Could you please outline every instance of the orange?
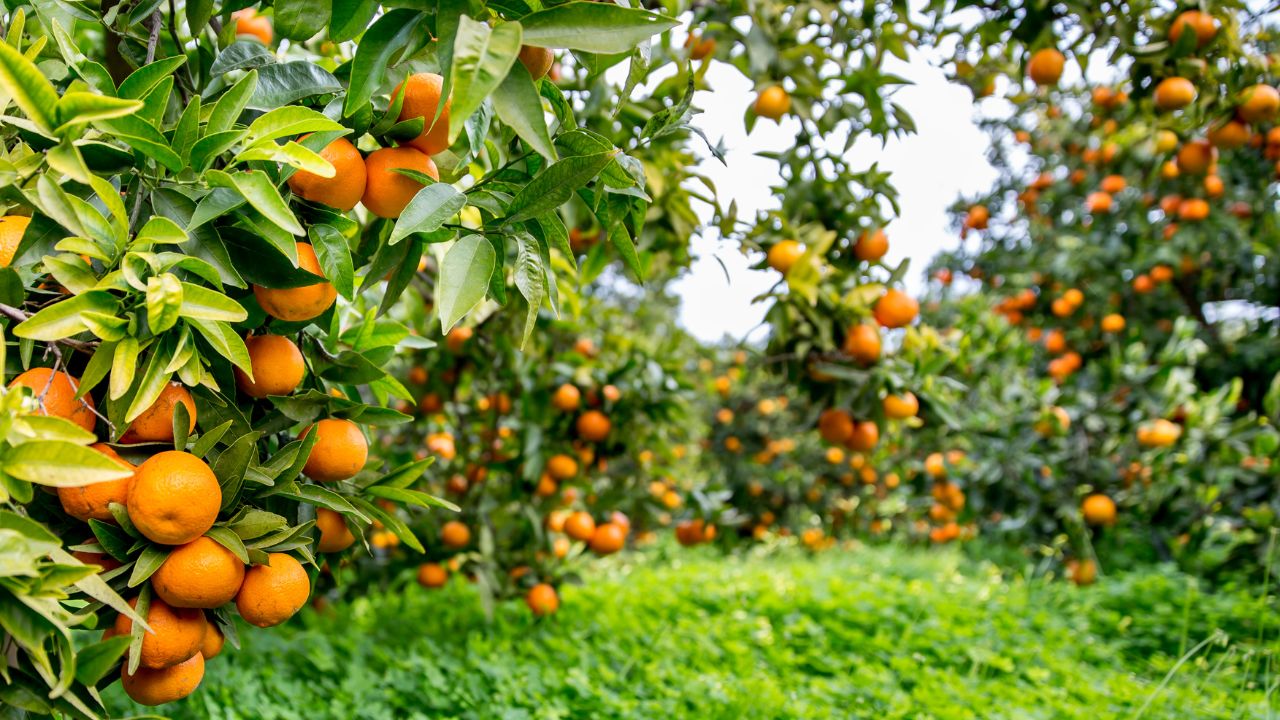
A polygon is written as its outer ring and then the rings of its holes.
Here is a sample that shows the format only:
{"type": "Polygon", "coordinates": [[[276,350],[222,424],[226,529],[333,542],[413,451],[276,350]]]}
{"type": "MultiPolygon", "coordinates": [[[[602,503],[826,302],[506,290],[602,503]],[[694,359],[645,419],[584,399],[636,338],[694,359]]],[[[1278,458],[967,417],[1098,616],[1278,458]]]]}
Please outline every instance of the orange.
{"type": "Polygon", "coordinates": [[[416,73],[395,89],[392,95],[393,103],[404,91],[404,99],[399,117],[400,122],[420,117],[424,120],[424,131],[416,138],[409,141],[409,145],[428,155],[434,155],[448,148],[449,144],[448,136],[450,119],[451,98],[445,100],[443,110],[440,110],[440,100],[443,89],[443,77],[433,73],[416,73]]]}
{"type": "Polygon", "coordinates": [[[341,514],[326,508],[317,508],[316,515],[316,526],[320,533],[317,549],[320,553],[331,553],[340,552],[355,543],[355,537],[350,530],[341,514]]]}
{"type": "Polygon", "coordinates": [[[427,393],[421,399],[419,403],[419,407],[423,413],[430,414],[440,412],[443,408],[443,401],[437,393],[427,393]]]}
{"type": "Polygon", "coordinates": [[[791,107],[791,99],[786,90],[779,85],[772,85],[761,90],[754,104],[754,111],[757,115],[777,121],[789,112],[791,107]]]}
{"type": "Polygon", "coordinates": [[[174,439],[173,422],[176,406],[180,403],[185,406],[189,419],[189,433],[195,430],[197,418],[197,409],[190,393],[181,383],[171,382],[161,392],[154,403],[134,420],[120,438],[121,443],[134,443],[155,442],[172,443],[174,439]]]}
{"type": "Polygon", "coordinates": [[[786,276],[790,269],[803,253],[803,248],[796,240],[783,240],[774,244],[768,251],[766,261],[769,267],[786,276]]]}
{"type": "MultiPolygon", "coordinates": [[[[161,599],[153,596],[150,601],[146,617],[146,624],[151,631],[144,633],[141,647],[140,666],[155,669],[171,667],[199,654],[206,630],[206,619],[202,610],[193,608],[173,608],[161,599]]],[[[128,616],[121,614],[116,617],[113,628],[115,635],[129,635],[133,628],[133,622],[128,616]]],[[[129,601],[130,606],[136,609],[137,597],[129,601]]]]}
{"type": "Polygon", "coordinates": [[[235,600],[240,615],[248,622],[259,627],[267,627],[279,624],[295,614],[306,602],[310,593],[310,581],[304,568],[296,559],[286,553],[269,553],[267,565],[255,565],[248,570],[235,600]]]}
{"type": "Polygon", "coordinates": [[[578,469],[578,462],[571,457],[563,454],[552,455],[547,461],[546,469],[553,479],[560,481],[568,480],[577,475],[578,469]]]}
{"type": "Polygon", "coordinates": [[[1225,185],[1219,176],[1213,175],[1207,175],[1204,180],[1203,185],[1208,196],[1215,198],[1220,197],[1225,191],[1225,185]]]}
{"type": "Polygon", "coordinates": [[[1101,322],[1101,328],[1104,332],[1112,334],[1118,333],[1124,330],[1126,323],[1125,318],[1121,315],[1113,313],[1104,316],[1101,322]]]}
{"type": "Polygon", "coordinates": [[[854,433],[854,423],[850,415],[846,411],[838,409],[827,409],[820,414],[818,422],[819,435],[827,442],[833,444],[842,444],[847,443],[854,433]]]}
{"type": "Polygon", "coordinates": [[[217,608],[235,598],[245,574],[245,565],[229,550],[212,538],[202,536],[173,550],[151,578],[152,586],[158,596],[170,606],[184,608],[217,608]]]}
{"type": "Polygon", "coordinates": [[[365,465],[368,455],[368,443],[359,426],[350,420],[335,418],[326,418],[307,428],[302,434],[304,438],[314,428],[319,435],[302,470],[305,475],[318,482],[336,482],[354,477],[365,465]]]}
{"type": "Polygon", "coordinates": [[[29,388],[39,403],[39,408],[34,414],[58,417],[71,421],[89,432],[93,432],[96,422],[95,407],[92,397],[88,395],[79,399],[75,397],[78,387],[78,380],[64,372],[41,367],[28,370],[15,377],[9,384],[10,389],[21,386],[29,388]]]}
{"type": "MultiPolygon", "coordinates": [[[[320,203],[344,212],[352,210],[360,201],[365,191],[367,173],[363,157],[353,144],[345,138],[337,138],[320,151],[319,155],[335,168],[335,176],[327,178],[302,170],[297,171],[289,177],[288,184],[293,193],[309,201],[320,203]]],[[[306,139],[306,134],[299,139],[306,139]]]]}
{"type": "Polygon", "coordinates": [[[618,552],[624,547],[627,533],[625,527],[613,522],[607,522],[598,526],[592,535],[589,543],[592,551],[599,555],[608,555],[618,552]]]}
{"type": "Polygon", "coordinates": [[[1185,222],[1192,222],[1201,221],[1207,218],[1210,213],[1210,207],[1207,201],[1200,198],[1189,198],[1184,200],[1179,204],[1178,211],[1178,219],[1185,222]]]}
{"type": "Polygon", "coordinates": [[[1249,129],[1244,123],[1234,120],[1229,120],[1211,126],[1207,133],[1207,139],[1214,147],[1222,149],[1237,149],[1243,147],[1250,142],[1251,135],[1249,129]]]}
{"type": "Polygon", "coordinates": [[[245,342],[249,355],[253,377],[252,381],[239,367],[235,369],[236,382],[240,390],[251,397],[262,398],[274,395],[279,396],[291,394],[301,382],[305,373],[305,363],[302,353],[293,341],[284,336],[267,334],[246,337],[245,342]]]}
{"type": "Polygon", "coordinates": [[[1086,199],[1086,207],[1087,211],[1094,214],[1111,212],[1113,201],[1112,196],[1105,192],[1093,192],[1088,195],[1086,199]]]}
{"type": "Polygon", "coordinates": [[[617,386],[609,384],[611,385],[605,385],[602,389],[602,394],[607,402],[617,402],[621,397],[621,392],[617,386]]]}
{"type": "Polygon", "coordinates": [[[158,669],[139,667],[137,673],[129,674],[127,663],[122,669],[121,685],[128,696],[134,701],[142,705],[155,706],[173,702],[189,695],[199,686],[204,674],[204,658],[199,652],[190,658],[174,666],[158,669]]]}
{"type": "Polygon", "coordinates": [[[1151,292],[1154,288],[1154,283],[1148,275],[1144,274],[1140,274],[1134,278],[1132,286],[1135,291],[1140,294],[1146,294],[1151,292]]]}
{"type": "Polygon", "coordinates": [[[564,521],[564,532],[572,539],[585,542],[591,540],[596,530],[596,525],[594,520],[590,514],[582,511],[578,511],[570,514],[564,521]]]}
{"type": "Polygon", "coordinates": [[[1177,170],[1192,174],[1205,174],[1216,159],[1216,149],[1206,140],[1196,140],[1184,144],[1177,153],[1177,170]]]}
{"type": "Polygon", "coordinates": [[[251,36],[256,38],[265,45],[270,45],[274,39],[273,25],[271,19],[265,16],[258,15],[254,8],[247,8],[231,14],[235,20],[237,36],[251,36]]]}
{"type": "Polygon", "coordinates": [[[894,289],[888,289],[876,303],[873,311],[876,321],[886,328],[898,328],[910,324],[918,314],[919,308],[918,302],[900,290],[894,289]]]}
{"type": "Polygon", "coordinates": [[[887,253],[889,246],[887,236],[883,230],[878,228],[869,232],[865,231],[861,233],[853,249],[854,255],[860,260],[868,262],[877,262],[887,253]]]}
{"type": "Polygon", "coordinates": [[[1191,104],[1196,98],[1196,89],[1190,80],[1180,77],[1169,77],[1161,81],[1155,89],[1153,97],[1155,104],[1158,109],[1167,111],[1181,109],[1191,104]]]}
{"type": "Polygon", "coordinates": [[[0,220],[0,267],[9,267],[13,260],[19,247],[26,229],[30,222],[30,218],[23,216],[2,216],[0,220]]]}
{"type": "Polygon", "coordinates": [[[1092,584],[1096,581],[1097,571],[1096,563],[1092,560],[1088,559],[1080,560],[1072,559],[1067,562],[1066,567],[1066,572],[1067,578],[1077,586],[1087,586],[1092,584]]]}
{"type": "Polygon", "coordinates": [[[985,206],[975,205],[968,210],[965,223],[966,227],[976,230],[983,230],[988,228],[990,216],[990,212],[985,206]]]}
{"type": "Polygon", "coordinates": [[[903,419],[916,416],[919,410],[919,401],[913,393],[907,392],[900,395],[887,395],[883,401],[883,408],[886,416],[892,419],[903,419]]]}
{"type": "Polygon", "coordinates": [[[449,521],[444,524],[441,530],[441,539],[444,545],[451,548],[458,549],[466,546],[470,543],[471,533],[468,527],[464,524],[458,521],[449,521]]]}
{"type": "Polygon", "coordinates": [[[1127,186],[1124,176],[1112,174],[1103,178],[1100,184],[1100,191],[1113,195],[1122,192],[1127,186]]]}
{"type": "MultiPolygon", "coordinates": [[[[554,62],[554,55],[550,49],[527,45],[522,45],[518,55],[519,60],[529,72],[533,80],[537,81],[546,75],[554,62]]],[[[439,89],[436,93],[437,100],[435,104],[438,105],[439,89]]]]}
{"type": "MultiPolygon", "coordinates": [[[[126,504],[130,486],[133,480],[132,475],[123,479],[100,482],[77,487],[58,487],[57,493],[63,509],[69,515],[83,521],[94,519],[105,521],[112,521],[113,517],[109,509],[110,503],[126,504]]],[[[95,444],[91,447],[119,463],[124,468],[135,470],[134,466],[121,458],[111,447],[104,444],[95,444]]]]}
{"type": "Polygon", "coordinates": [[[579,437],[588,442],[601,442],[607,438],[611,430],[611,422],[605,414],[596,410],[591,410],[584,413],[577,419],[575,427],[579,437]]]}
{"type": "Polygon", "coordinates": [[[880,330],[873,325],[863,323],[849,328],[849,334],[844,336],[844,352],[851,357],[864,365],[872,363],[880,359],[880,330]]]}
{"type": "Polygon", "coordinates": [[[555,613],[559,607],[559,599],[554,587],[545,583],[540,583],[531,588],[525,596],[525,602],[535,616],[541,617],[555,613]]]}
{"type": "Polygon", "coordinates": [[[1171,152],[1177,148],[1178,142],[1178,137],[1174,132],[1167,130],[1161,130],[1156,133],[1155,147],[1157,152],[1163,154],[1171,152]]]}
{"type": "Polygon", "coordinates": [[[434,563],[427,563],[420,566],[417,572],[417,582],[422,586],[426,588],[438,588],[442,587],[446,584],[448,577],[448,571],[441,565],[434,563]]]}
{"type": "Polygon", "coordinates": [[[695,61],[700,61],[714,54],[717,44],[715,40],[710,38],[700,38],[696,33],[690,33],[685,42],[685,47],[689,49],[690,58],[695,61]]]}
{"type": "Polygon", "coordinates": [[[1037,85],[1046,86],[1056,85],[1060,79],[1065,65],[1065,58],[1063,54],[1054,48],[1045,48],[1034,52],[1027,63],[1027,74],[1037,85]]]}
{"type": "Polygon", "coordinates": [[[274,289],[257,285],[253,286],[254,295],[262,309],[270,316],[290,322],[310,320],[323,314],[336,301],[337,293],[333,285],[323,279],[325,277],[313,247],[309,243],[297,242],[298,268],[321,278],[318,282],[300,287],[274,289]]]}
{"type": "Polygon", "coordinates": [[[875,447],[879,439],[879,434],[878,427],[874,421],[862,421],[855,423],[854,431],[847,444],[851,449],[861,452],[869,452],[875,447]]]}
{"type": "Polygon", "coordinates": [[[927,456],[924,463],[924,467],[926,472],[930,477],[937,478],[945,477],[947,473],[943,454],[935,452],[927,456]]]}
{"type": "Polygon", "coordinates": [[[457,354],[461,352],[469,340],[473,337],[474,331],[471,327],[460,326],[451,329],[446,338],[446,345],[450,352],[457,354]]]}
{"type": "Polygon", "coordinates": [[[1267,122],[1275,118],[1280,108],[1280,92],[1276,88],[1266,84],[1258,84],[1245,89],[1240,96],[1240,103],[1237,108],[1237,115],[1243,122],[1250,123],[1267,122]]]}
{"type": "Polygon", "coordinates": [[[1106,495],[1100,494],[1093,494],[1084,499],[1081,506],[1081,512],[1087,524],[1096,526],[1114,524],[1116,519],[1116,507],[1114,501],[1106,495]]]}
{"type": "Polygon", "coordinates": [[[224,646],[225,638],[214,622],[206,622],[206,631],[199,655],[206,660],[212,659],[220,654],[224,646]]]}
{"type": "Polygon", "coordinates": [[[577,409],[580,403],[581,394],[578,388],[571,384],[567,383],[559,386],[552,396],[552,406],[561,411],[568,412],[577,409]]]}
{"type": "Polygon", "coordinates": [[[365,160],[367,180],[361,203],[373,214],[384,218],[397,219],[412,199],[425,186],[413,178],[393,171],[397,169],[407,169],[419,172],[438,180],[439,173],[435,164],[428,155],[413,147],[381,148],[369,154],[365,160]]]}
{"type": "Polygon", "coordinates": [[[1166,283],[1172,280],[1174,275],[1172,268],[1167,265],[1160,264],[1153,266],[1149,273],[1152,280],[1157,283],[1166,283]]]}
{"type": "Polygon", "coordinates": [[[137,467],[128,495],[126,505],[131,522],[145,536],[154,542],[169,545],[181,545],[191,542],[208,531],[216,520],[223,499],[218,480],[208,465],[198,457],[182,451],[164,451],[153,456],[137,467]]]}
{"type": "Polygon", "coordinates": [[[1197,47],[1202,47],[1214,38],[1217,31],[1216,23],[1211,15],[1195,10],[1188,10],[1178,15],[1170,26],[1169,33],[1169,39],[1175,44],[1185,30],[1191,30],[1195,34],[1197,47]]]}

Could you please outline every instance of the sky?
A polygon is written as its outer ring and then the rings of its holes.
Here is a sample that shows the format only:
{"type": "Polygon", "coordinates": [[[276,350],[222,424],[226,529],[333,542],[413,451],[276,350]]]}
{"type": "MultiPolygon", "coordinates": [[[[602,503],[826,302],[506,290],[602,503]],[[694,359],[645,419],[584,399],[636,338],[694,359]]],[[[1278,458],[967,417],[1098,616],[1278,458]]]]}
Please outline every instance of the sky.
{"type": "MultiPolygon", "coordinates": [[[[973,194],[991,187],[997,174],[986,160],[987,138],[974,123],[979,111],[968,88],[948,81],[940,69],[915,52],[906,63],[890,57],[883,70],[915,83],[897,91],[894,97],[916,121],[918,133],[885,144],[865,139],[856,143],[848,155],[857,169],[876,163],[894,175],[892,181],[900,193],[901,215],[886,228],[891,246],[885,261],[892,266],[909,257],[908,289],[918,293],[924,286],[923,269],[937,252],[957,246],[959,236],[949,228],[946,210],[961,194],[973,194]]],[[[758,152],[783,149],[794,138],[798,121],[785,119],[780,125],[762,118],[748,135],[743,126],[743,110],[754,101],[753,82],[729,66],[718,64],[710,68],[706,79],[715,92],[698,92],[694,104],[703,111],[692,122],[706,131],[713,144],[722,136],[727,147],[727,167],[705,153],[698,169],[714,181],[725,207],[736,199],[739,218],[750,218],[760,209],[778,207],[769,189],[779,179],[775,162],[754,156],[758,152]]],[[[765,303],[751,304],[751,299],[771,287],[778,278],[772,271],[754,271],[748,267],[760,259],[743,256],[734,242],[721,242],[713,227],[693,239],[694,262],[690,272],[675,284],[674,290],[682,299],[680,323],[698,338],[711,342],[723,337],[761,339],[765,303]]]]}

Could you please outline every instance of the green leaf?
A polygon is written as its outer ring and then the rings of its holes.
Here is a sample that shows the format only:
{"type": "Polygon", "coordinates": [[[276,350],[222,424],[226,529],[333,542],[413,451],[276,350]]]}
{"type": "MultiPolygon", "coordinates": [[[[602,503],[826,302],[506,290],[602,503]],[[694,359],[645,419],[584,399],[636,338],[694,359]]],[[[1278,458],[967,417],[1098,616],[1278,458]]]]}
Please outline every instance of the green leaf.
{"type": "Polygon", "coordinates": [[[447,333],[454,325],[483,299],[487,290],[490,276],[496,263],[496,254],[492,246],[483,236],[473,234],[459,239],[449,250],[442,264],[438,287],[438,305],[443,332],[447,333]]]}
{"type": "Polygon", "coordinates": [[[311,225],[309,232],[309,237],[321,266],[326,269],[326,275],[335,288],[344,298],[351,300],[354,296],[354,268],[349,245],[345,237],[333,226],[325,224],[311,225]]]}
{"type": "Polygon", "coordinates": [[[295,136],[314,132],[337,131],[348,131],[345,127],[319,112],[309,108],[298,106],[288,106],[277,108],[266,113],[254,121],[248,128],[249,143],[255,145],[264,143],[288,136],[295,136]]]}
{"type": "Polygon", "coordinates": [[[235,70],[249,70],[275,63],[275,58],[271,51],[256,40],[238,40],[221,51],[209,69],[210,76],[220,76],[235,70]]]}
{"type": "Polygon", "coordinates": [[[146,369],[139,383],[125,416],[125,422],[130,423],[154,404],[173,375],[164,371],[170,359],[170,353],[161,352],[160,346],[153,346],[146,369]]]}
{"type": "Polygon", "coordinates": [[[242,538],[235,531],[228,527],[224,526],[211,528],[206,535],[220,544],[230,551],[245,564],[249,564],[249,559],[248,552],[242,538]]]}
{"type": "Polygon", "coordinates": [[[140,110],[143,105],[142,101],[112,97],[88,92],[66,92],[58,101],[54,108],[54,114],[58,125],[54,134],[62,135],[71,127],[96,121],[120,117],[132,114],[140,110]]]}
{"type": "Polygon", "coordinates": [[[379,8],[379,0],[346,0],[333,3],[329,34],[330,39],[335,42],[344,42],[355,38],[365,31],[379,8]]]}
{"type": "Polygon", "coordinates": [[[231,130],[255,91],[258,83],[258,71],[255,69],[250,71],[220,97],[214,105],[204,132],[206,137],[219,133],[231,130]]]}
{"type": "Polygon", "coordinates": [[[249,170],[232,173],[214,170],[207,173],[207,177],[212,185],[236,190],[254,208],[275,225],[285,231],[296,236],[303,236],[305,232],[269,177],[261,171],[249,170]]]}
{"type": "Polygon", "coordinates": [[[541,99],[536,86],[522,63],[515,63],[492,97],[494,109],[501,121],[513,129],[519,137],[537,152],[549,161],[554,162],[558,157],[547,127],[541,99]]]}
{"type": "Polygon", "coordinates": [[[213,0],[185,0],[185,12],[190,33],[194,36],[199,36],[208,24],[213,14],[213,0]]]}
{"type": "Polygon", "coordinates": [[[132,115],[93,121],[95,126],[127,144],[134,150],[155,160],[166,168],[174,172],[180,172],[185,166],[178,154],[174,151],[161,131],[138,115],[132,115]]]}
{"type": "Polygon", "coordinates": [[[257,71],[259,75],[257,88],[248,103],[248,107],[259,110],[267,110],[280,107],[311,96],[340,92],[343,88],[342,83],[328,71],[313,63],[304,60],[264,66],[257,71]]]}
{"type": "Polygon", "coordinates": [[[207,288],[183,282],[182,287],[181,303],[178,313],[181,317],[195,319],[220,321],[236,323],[247,319],[248,313],[239,303],[223,294],[207,288]]]}
{"type": "Polygon", "coordinates": [[[547,274],[542,262],[540,250],[536,239],[526,232],[520,231],[512,234],[517,242],[517,255],[514,278],[518,290],[527,301],[528,307],[525,324],[522,335],[521,350],[525,347],[531,335],[547,289],[546,284],[547,274]]]}
{"type": "Polygon", "coordinates": [[[265,144],[252,147],[238,154],[235,162],[262,161],[278,162],[325,178],[335,177],[336,171],[331,163],[319,154],[293,141],[278,146],[269,141],[265,144]]]}
{"type": "Polygon", "coordinates": [[[165,217],[156,215],[151,217],[138,232],[134,242],[149,244],[183,244],[189,239],[187,234],[176,222],[165,217]]]}
{"type": "Polygon", "coordinates": [[[0,87],[18,106],[29,119],[45,132],[52,134],[57,123],[54,114],[54,109],[59,99],[56,91],[37,66],[16,49],[6,43],[0,43],[0,87]]]}
{"type": "Polygon", "coordinates": [[[412,41],[425,17],[422,13],[406,9],[394,9],[384,14],[364,33],[351,64],[350,82],[343,108],[343,117],[351,117],[371,100],[373,94],[384,81],[387,69],[393,66],[396,58],[412,41]]]}
{"type": "Polygon", "coordinates": [[[216,351],[246,373],[252,373],[252,367],[247,348],[242,337],[228,324],[214,321],[198,320],[187,320],[188,324],[195,328],[216,351]]]}
{"type": "Polygon", "coordinates": [[[55,487],[78,487],[95,483],[123,479],[131,476],[132,472],[102,453],[83,445],[61,440],[44,440],[24,443],[12,448],[7,452],[3,462],[3,471],[16,478],[37,484],[55,487]]]}
{"type": "Polygon", "coordinates": [[[136,376],[137,360],[143,348],[137,339],[132,337],[126,337],[117,343],[113,355],[112,368],[108,388],[108,397],[113,400],[117,400],[125,395],[131,387],[136,376]]]}
{"type": "Polygon", "coordinates": [[[447,183],[436,183],[420,189],[406,207],[396,222],[388,243],[393,245],[409,235],[415,233],[431,232],[438,229],[450,218],[457,214],[467,203],[467,197],[447,183]]]}
{"type": "Polygon", "coordinates": [[[156,334],[162,333],[175,325],[179,316],[179,310],[183,300],[183,285],[176,276],[170,273],[165,273],[148,278],[146,303],[148,324],[152,332],[156,334]]]}
{"type": "Polygon", "coordinates": [[[100,290],[94,290],[55,303],[46,307],[15,327],[12,333],[21,338],[47,342],[64,339],[85,331],[89,328],[80,316],[82,312],[93,311],[114,316],[120,309],[119,301],[110,293],[100,290]]]}
{"type": "Polygon", "coordinates": [[[128,648],[130,643],[130,636],[115,636],[99,642],[82,648],[76,653],[76,680],[80,683],[90,686],[94,686],[112,670],[128,648]]]}
{"type": "Polygon", "coordinates": [[[424,492],[385,485],[376,485],[366,488],[365,492],[371,496],[387,499],[403,505],[414,505],[422,507],[440,507],[456,512],[460,512],[460,508],[451,502],[424,492]]]}
{"type": "Polygon", "coordinates": [[[558,207],[569,200],[578,189],[584,186],[600,173],[620,150],[614,150],[590,155],[567,157],[545,168],[517,193],[508,209],[507,223],[514,223],[541,215],[558,207]]]}
{"type": "Polygon", "coordinates": [[[452,99],[449,122],[449,141],[453,142],[464,126],[466,121],[500,85],[515,62],[520,50],[522,39],[521,25],[517,22],[504,22],[491,29],[489,25],[464,15],[460,19],[453,50],[451,73],[452,99]]]}
{"type": "Polygon", "coordinates": [[[153,575],[167,559],[172,548],[153,544],[148,544],[137,558],[127,584],[131,588],[139,586],[153,575]]]}
{"type": "Polygon", "coordinates": [[[641,10],[627,8],[610,3],[571,2],[525,16],[520,21],[524,28],[523,43],[546,48],[563,48],[601,54],[627,53],[646,39],[677,26],[677,20],[641,10]]]}
{"type": "Polygon", "coordinates": [[[227,130],[221,132],[208,134],[196,141],[192,146],[190,154],[190,161],[193,169],[199,172],[205,171],[217,157],[241,141],[248,132],[241,130],[227,130]]]}
{"type": "Polygon", "coordinates": [[[124,99],[140,99],[146,96],[163,81],[172,77],[173,73],[186,62],[186,55],[178,55],[172,57],[156,60],[151,63],[144,65],[132,73],[119,85],[118,96],[124,99]]]}
{"type": "Polygon", "coordinates": [[[320,32],[329,22],[334,3],[330,0],[276,0],[272,14],[275,32],[281,37],[299,41],[308,40],[320,32]]]}

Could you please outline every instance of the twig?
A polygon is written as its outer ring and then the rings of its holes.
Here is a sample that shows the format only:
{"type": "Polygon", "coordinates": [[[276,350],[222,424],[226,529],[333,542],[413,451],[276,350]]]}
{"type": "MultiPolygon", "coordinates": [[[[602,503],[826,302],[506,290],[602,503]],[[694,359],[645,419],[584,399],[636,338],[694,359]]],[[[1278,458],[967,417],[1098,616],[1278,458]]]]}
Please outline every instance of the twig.
{"type": "Polygon", "coordinates": [[[162,24],[162,14],[158,6],[153,13],[151,19],[151,27],[147,45],[146,62],[148,65],[154,62],[162,24]]]}
{"type": "MultiPolygon", "coordinates": [[[[184,50],[183,44],[178,34],[176,25],[177,21],[177,13],[175,0],[168,0],[169,12],[169,21],[167,25],[170,37],[174,44],[176,50],[179,54],[183,54],[184,50]]],[[[185,82],[178,82],[177,85],[184,107],[189,101],[190,94],[185,82]]],[[[192,78],[192,72],[190,68],[186,68],[186,78],[192,78]]],[[[179,79],[176,75],[174,79],[179,79]]]]}

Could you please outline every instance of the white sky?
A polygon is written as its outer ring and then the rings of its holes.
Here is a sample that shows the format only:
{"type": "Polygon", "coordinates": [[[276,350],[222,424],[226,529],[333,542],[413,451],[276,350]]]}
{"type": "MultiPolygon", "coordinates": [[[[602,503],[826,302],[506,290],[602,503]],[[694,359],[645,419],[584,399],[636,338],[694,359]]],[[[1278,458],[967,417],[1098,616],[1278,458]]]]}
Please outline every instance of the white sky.
{"type": "MultiPolygon", "coordinates": [[[[894,174],[892,181],[900,193],[901,216],[887,227],[891,247],[885,261],[893,266],[904,257],[912,259],[907,284],[914,293],[923,288],[922,270],[935,253],[958,244],[958,236],[947,228],[946,208],[962,194],[971,194],[990,187],[997,177],[985,157],[988,141],[973,122],[978,109],[968,88],[948,81],[941,70],[916,53],[908,64],[890,57],[883,70],[914,82],[893,96],[915,120],[919,132],[881,147],[879,142],[858,141],[849,154],[855,168],[866,168],[874,162],[894,174]]],[[[736,199],[739,218],[752,218],[758,209],[778,207],[769,189],[780,180],[774,163],[754,153],[785,148],[794,138],[797,121],[784,119],[782,126],[760,119],[750,135],[745,134],[742,121],[744,109],[755,100],[751,81],[732,68],[722,65],[712,67],[706,77],[716,93],[698,92],[694,104],[704,111],[693,120],[713,142],[724,136],[728,167],[707,155],[698,168],[715,182],[724,206],[736,199]]],[[[719,241],[714,227],[693,239],[694,262],[691,271],[672,287],[682,300],[680,323],[701,340],[716,341],[726,334],[740,340],[760,324],[767,305],[750,303],[751,299],[771,286],[778,278],[775,272],[749,270],[753,260],[740,254],[735,243],[719,241]],[[730,283],[716,257],[728,268],[730,283]]],[[[751,339],[760,339],[762,330],[757,328],[751,339]]],[[[988,99],[983,105],[1002,102],[988,99]]]]}

